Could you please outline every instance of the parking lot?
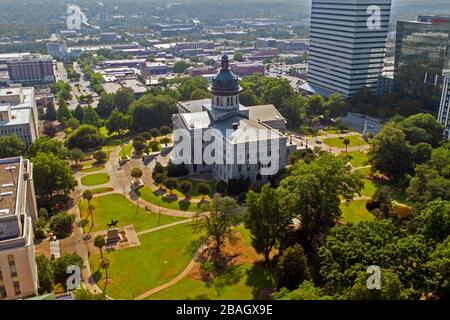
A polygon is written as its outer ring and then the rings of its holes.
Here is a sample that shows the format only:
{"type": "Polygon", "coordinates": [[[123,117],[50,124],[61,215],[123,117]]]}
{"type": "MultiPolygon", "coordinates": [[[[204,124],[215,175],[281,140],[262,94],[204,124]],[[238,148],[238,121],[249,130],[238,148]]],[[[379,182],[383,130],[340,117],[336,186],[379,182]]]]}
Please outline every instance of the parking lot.
{"type": "Polygon", "coordinates": [[[348,115],[342,118],[343,122],[351,129],[358,132],[363,133],[367,121],[367,132],[370,132],[376,134],[381,130],[381,120],[371,117],[355,113],[348,113],[348,115]]]}

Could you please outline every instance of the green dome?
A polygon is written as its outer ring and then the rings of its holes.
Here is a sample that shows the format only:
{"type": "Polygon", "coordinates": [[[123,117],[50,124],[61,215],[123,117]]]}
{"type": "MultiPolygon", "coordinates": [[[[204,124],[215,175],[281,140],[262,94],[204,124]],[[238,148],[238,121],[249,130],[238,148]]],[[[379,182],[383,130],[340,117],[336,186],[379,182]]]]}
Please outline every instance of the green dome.
{"type": "Polygon", "coordinates": [[[238,78],[229,68],[229,59],[227,55],[223,55],[221,61],[221,68],[218,73],[214,76],[212,80],[212,84],[210,90],[213,95],[224,96],[228,96],[235,95],[239,93],[241,89],[239,85],[238,78]]]}

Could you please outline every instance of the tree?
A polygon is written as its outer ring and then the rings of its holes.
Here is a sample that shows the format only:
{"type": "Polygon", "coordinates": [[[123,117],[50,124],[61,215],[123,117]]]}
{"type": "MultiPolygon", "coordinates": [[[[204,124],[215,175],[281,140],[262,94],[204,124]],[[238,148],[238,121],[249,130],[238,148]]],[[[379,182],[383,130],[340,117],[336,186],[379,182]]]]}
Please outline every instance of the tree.
{"type": "Polygon", "coordinates": [[[85,190],[82,195],[83,199],[84,199],[88,202],[88,206],[90,206],[90,201],[92,200],[93,196],[92,192],[89,190],[85,190]]]}
{"type": "Polygon", "coordinates": [[[75,162],[75,166],[78,167],[78,163],[84,159],[85,158],[85,154],[84,153],[81,149],[75,148],[70,151],[70,159],[75,162]]]}
{"type": "Polygon", "coordinates": [[[55,193],[60,193],[67,194],[74,189],[77,183],[70,169],[67,165],[66,161],[58,159],[53,153],[46,154],[44,153],[38,153],[36,157],[32,158],[31,161],[33,164],[33,177],[37,193],[42,196],[48,195],[51,199],[55,193]]]}
{"type": "Polygon", "coordinates": [[[286,249],[281,256],[277,264],[276,269],[277,283],[278,281],[278,288],[286,288],[292,290],[298,287],[302,282],[311,278],[306,256],[302,247],[298,244],[293,246],[286,249]]]}
{"type": "Polygon", "coordinates": [[[103,250],[102,250],[106,243],[104,236],[100,235],[99,235],[95,237],[94,242],[94,246],[98,248],[100,250],[101,258],[102,260],[103,258],[103,250]]]}
{"type": "Polygon", "coordinates": [[[54,123],[52,122],[45,122],[43,128],[43,133],[48,136],[50,137],[54,137],[57,131],[57,129],[54,123]]]}
{"type": "Polygon", "coordinates": [[[433,252],[430,254],[430,258],[426,266],[429,271],[429,276],[426,280],[428,289],[432,292],[439,298],[442,300],[448,300],[450,296],[450,272],[449,268],[450,262],[450,235],[445,241],[437,245],[433,252]]]}
{"type": "Polygon", "coordinates": [[[48,137],[40,137],[33,142],[29,148],[27,153],[30,158],[35,157],[39,152],[46,153],[52,153],[56,156],[61,159],[69,159],[70,153],[68,149],[64,146],[63,142],[55,139],[51,139],[48,137]]]}
{"type": "Polygon", "coordinates": [[[341,296],[341,299],[354,300],[402,300],[408,298],[408,293],[404,291],[403,286],[399,279],[398,275],[394,272],[390,270],[381,270],[381,289],[377,290],[369,289],[367,285],[367,272],[359,272],[354,284],[345,294],[341,296]]]}
{"type": "Polygon", "coordinates": [[[443,146],[441,147],[433,150],[431,156],[431,158],[428,164],[442,176],[448,179],[450,179],[450,146],[443,146]]]}
{"type": "Polygon", "coordinates": [[[84,110],[82,106],[78,104],[75,110],[74,111],[73,116],[80,122],[78,123],[82,123],[84,118],[84,110]]]}
{"type": "Polygon", "coordinates": [[[144,139],[137,139],[135,138],[133,142],[133,147],[137,155],[138,154],[142,154],[142,153],[145,149],[146,151],[147,145],[144,139]]]}
{"type": "Polygon", "coordinates": [[[54,283],[54,279],[53,270],[50,261],[47,257],[43,255],[40,255],[36,257],[36,262],[38,274],[39,284],[39,293],[42,294],[49,293],[53,291],[54,283]]]}
{"type": "Polygon", "coordinates": [[[160,127],[160,133],[165,136],[169,134],[171,131],[170,127],[168,126],[164,126],[166,125],[160,127]]]}
{"type": "Polygon", "coordinates": [[[104,293],[96,294],[94,294],[83,288],[81,288],[74,291],[73,292],[75,300],[80,300],[84,301],[91,300],[106,300],[106,297],[104,293]]]}
{"type": "Polygon", "coordinates": [[[84,265],[83,258],[78,255],[79,254],[73,253],[65,253],[67,254],[62,254],[59,258],[52,261],[52,265],[54,272],[55,282],[60,283],[65,285],[68,277],[71,275],[66,273],[69,266],[78,266],[82,270],[84,269],[84,265]]]}
{"type": "Polygon", "coordinates": [[[310,97],[309,96],[307,103],[307,111],[308,115],[318,115],[323,114],[325,101],[323,97],[319,95],[314,95],[310,97]]]}
{"type": "Polygon", "coordinates": [[[50,228],[56,236],[57,238],[62,239],[68,237],[72,232],[72,226],[75,220],[74,216],[66,212],[60,212],[51,218],[50,224],[50,228]]]}
{"type": "Polygon", "coordinates": [[[134,93],[132,89],[128,88],[120,88],[116,93],[114,96],[113,103],[114,108],[121,112],[125,113],[127,112],[130,105],[134,100],[134,93]]]}
{"type": "Polygon", "coordinates": [[[345,101],[341,95],[337,93],[332,93],[334,94],[331,94],[327,101],[325,103],[325,110],[328,110],[330,114],[332,117],[336,117],[340,116],[344,113],[346,105],[345,101]]]}
{"type": "Polygon", "coordinates": [[[370,162],[374,171],[378,170],[396,177],[400,177],[411,170],[413,162],[412,152],[403,132],[398,126],[392,123],[384,125],[382,129],[372,141],[372,147],[368,154],[370,162]]]}
{"type": "Polygon", "coordinates": [[[450,180],[440,175],[438,171],[430,167],[426,164],[416,166],[415,171],[415,176],[411,180],[406,192],[410,201],[413,201],[416,208],[420,210],[429,202],[439,198],[443,200],[450,200],[450,180]]]}
{"type": "Polygon", "coordinates": [[[118,132],[119,138],[125,133],[125,131],[129,129],[131,125],[131,118],[130,116],[118,111],[113,111],[106,122],[105,125],[108,130],[108,132],[111,136],[114,132],[118,132]]]}
{"type": "Polygon", "coordinates": [[[110,116],[114,109],[114,94],[110,93],[103,93],[100,98],[99,102],[96,109],[98,114],[101,118],[106,119],[110,116]]]}
{"type": "Polygon", "coordinates": [[[343,144],[345,145],[346,151],[347,156],[348,154],[348,146],[350,143],[350,139],[347,137],[346,136],[343,140],[343,144]]]}
{"type": "MultiPolygon", "coordinates": [[[[436,117],[430,114],[419,113],[411,116],[407,118],[401,122],[402,127],[407,131],[408,128],[415,128],[422,129],[425,134],[425,140],[420,140],[416,142],[426,142],[432,145],[433,147],[437,147],[444,138],[442,133],[444,129],[441,123],[437,121],[436,117]]],[[[412,140],[410,144],[415,144],[412,140]]],[[[408,137],[409,137],[406,131],[408,137]]]]}
{"type": "Polygon", "coordinates": [[[240,62],[244,61],[242,52],[236,51],[238,52],[235,52],[234,56],[234,60],[240,62]]]}
{"type": "Polygon", "coordinates": [[[296,290],[290,291],[286,288],[282,288],[279,292],[274,293],[273,296],[276,300],[331,300],[333,297],[328,296],[319,288],[315,287],[313,282],[309,281],[303,281],[296,290]]]}
{"type": "Polygon", "coordinates": [[[201,182],[200,184],[199,182],[197,189],[198,193],[202,195],[202,201],[206,200],[205,199],[205,196],[209,194],[211,192],[211,188],[210,187],[207,183],[201,182]]]}
{"type": "Polygon", "coordinates": [[[58,122],[64,126],[65,126],[65,122],[72,117],[71,113],[68,107],[67,102],[63,99],[59,99],[59,107],[57,113],[57,118],[58,122]]]}
{"type": "Polygon", "coordinates": [[[177,188],[178,184],[178,183],[177,179],[173,178],[167,178],[164,182],[164,186],[170,191],[170,195],[172,195],[172,190],[177,188]]]}
{"type": "Polygon", "coordinates": [[[110,260],[106,258],[103,258],[101,262],[101,266],[105,271],[105,288],[109,278],[108,275],[108,270],[110,266],[110,260]]]}
{"type": "Polygon", "coordinates": [[[26,145],[24,141],[16,135],[3,135],[5,136],[0,136],[0,158],[7,158],[11,157],[24,156],[26,151],[26,145]]]}
{"type": "Polygon", "coordinates": [[[54,103],[51,101],[49,101],[46,107],[46,119],[50,121],[55,121],[57,118],[57,112],[54,103]]]}
{"type": "Polygon", "coordinates": [[[280,240],[286,233],[291,222],[290,215],[283,211],[280,205],[280,201],[277,191],[271,188],[267,185],[264,185],[261,190],[260,194],[250,191],[247,194],[246,202],[247,208],[247,212],[245,218],[245,225],[251,231],[252,246],[255,248],[256,252],[264,255],[266,265],[268,265],[270,260],[270,253],[274,247],[278,246],[280,240]]]}
{"type": "Polygon", "coordinates": [[[432,151],[433,151],[431,145],[427,143],[422,142],[412,147],[412,151],[413,159],[415,164],[421,164],[426,162],[430,160],[431,159],[432,151]]]}
{"type": "Polygon", "coordinates": [[[157,173],[156,175],[155,173],[154,179],[153,177],[155,183],[161,188],[161,186],[166,179],[167,179],[167,175],[164,173],[157,173]]]}
{"type": "Polygon", "coordinates": [[[142,177],[143,173],[141,169],[136,167],[131,170],[131,176],[136,179],[138,179],[142,177]]]}
{"type": "Polygon", "coordinates": [[[347,201],[351,201],[355,194],[359,194],[363,187],[363,182],[362,177],[357,173],[353,173],[346,165],[344,160],[329,154],[324,154],[309,164],[300,162],[293,166],[291,175],[282,180],[278,189],[283,210],[300,219],[301,223],[301,228],[300,233],[305,240],[305,245],[311,245],[316,248],[320,243],[323,235],[327,234],[330,228],[334,226],[341,216],[340,204],[342,199],[347,201]]]}
{"type": "Polygon", "coordinates": [[[71,133],[68,139],[67,145],[71,149],[76,147],[82,150],[85,150],[95,148],[101,146],[103,140],[98,130],[95,126],[89,125],[82,125],[71,133]]]}
{"type": "Polygon", "coordinates": [[[173,67],[173,72],[176,73],[180,74],[185,72],[185,71],[188,67],[187,63],[184,60],[180,60],[176,62],[173,67]]]}
{"type": "Polygon", "coordinates": [[[155,139],[154,140],[161,135],[160,131],[156,128],[152,128],[150,131],[151,136],[155,139]]]}
{"type": "Polygon", "coordinates": [[[192,182],[188,180],[185,180],[181,182],[179,187],[181,192],[185,195],[186,198],[190,197],[189,196],[189,192],[191,191],[192,187],[192,182]]]}
{"type": "Polygon", "coordinates": [[[73,117],[67,120],[65,125],[66,127],[71,129],[74,130],[79,127],[80,123],[77,118],[73,117]]]}
{"type": "MultiPolygon", "coordinates": [[[[166,95],[144,95],[142,98],[135,102],[130,107],[130,113],[132,116],[132,129],[137,132],[142,132],[147,131],[151,128],[156,128],[164,125],[168,125],[172,123],[171,115],[177,112],[176,102],[177,100],[170,96],[166,95]]],[[[186,100],[190,98],[187,96],[186,100]]]]}
{"type": "Polygon", "coordinates": [[[373,196],[374,205],[376,209],[377,213],[377,217],[383,219],[392,218],[393,209],[393,205],[391,192],[389,188],[384,186],[383,187],[377,188],[373,196]]]}
{"type": "Polygon", "coordinates": [[[99,163],[103,163],[107,161],[108,157],[108,156],[105,151],[99,150],[95,152],[93,156],[95,160],[99,163]]]}
{"type": "Polygon", "coordinates": [[[91,125],[97,127],[99,126],[99,117],[97,113],[93,107],[89,105],[85,108],[84,109],[83,125],[91,125]]]}
{"type": "Polygon", "coordinates": [[[335,226],[330,232],[323,247],[319,250],[320,273],[324,278],[331,293],[335,295],[343,294],[353,287],[360,272],[366,272],[368,266],[375,265],[383,269],[389,269],[397,274],[404,288],[418,292],[425,290],[425,285],[423,268],[428,256],[428,250],[424,237],[419,235],[412,235],[400,232],[390,219],[366,221],[357,224],[345,224],[335,226]]]}
{"type": "Polygon", "coordinates": [[[445,201],[438,199],[431,202],[427,203],[424,209],[420,211],[419,215],[416,218],[417,223],[420,231],[427,239],[431,239],[437,242],[441,242],[447,238],[450,234],[450,201],[445,201]]]}
{"type": "Polygon", "coordinates": [[[210,97],[210,93],[207,91],[203,89],[198,88],[191,94],[190,99],[191,100],[196,100],[205,99],[210,97]]]}
{"type": "Polygon", "coordinates": [[[155,166],[153,170],[153,174],[163,173],[165,172],[164,168],[161,163],[157,161],[155,164],[155,166]]]}
{"type": "Polygon", "coordinates": [[[221,256],[221,249],[224,243],[225,239],[229,239],[231,235],[231,230],[236,212],[237,206],[236,202],[234,199],[227,197],[218,197],[216,196],[209,202],[203,205],[200,212],[196,214],[194,218],[195,222],[194,227],[195,232],[205,232],[207,237],[213,239],[214,243],[214,250],[213,255],[216,262],[221,256]]]}
{"type": "Polygon", "coordinates": [[[227,188],[227,183],[223,180],[221,180],[216,183],[215,189],[217,193],[224,194],[226,192],[227,188]]]}

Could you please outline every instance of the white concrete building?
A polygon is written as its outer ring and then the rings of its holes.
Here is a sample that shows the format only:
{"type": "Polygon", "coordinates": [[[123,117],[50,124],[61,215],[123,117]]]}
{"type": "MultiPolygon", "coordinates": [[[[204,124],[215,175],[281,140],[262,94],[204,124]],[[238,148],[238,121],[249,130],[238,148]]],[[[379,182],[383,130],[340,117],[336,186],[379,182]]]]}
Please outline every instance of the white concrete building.
{"type": "Polygon", "coordinates": [[[444,77],[442,94],[439,111],[438,116],[438,121],[444,125],[444,134],[450,141],[450,69],[448,69],[443,72],[444,77]]]}
{"type": "Polygon", "coordinates": [[[28,145],[32,144],[38,137],[38,117],[34,93],[34,88],[22,88],[21,85],[11,85],[9,88],[0,89],[0,136],[7,135],[16,135],[23,140],[28,145]]]}
{"type": "Polygon", "coordinates": [[[191,173],[211,173],[219,179],[226,181],[242,177],[265,182],[285,166],[288,153],[294,151],[296,146],[288,143],[285,133],[286,121],[273,105],[246,107],[239,103],[239,95],[240,89],[237,76],[230,70],[228,56],[223,56],[219,72],[214,76],[210,89],[212,95],[211,99],[180,102],[178,105],[179,113],[173,116],[174,133],[181,128],[188,136],[178,138],[175,134],[175,145],[172,155],[172,161],[187,165],[191,173]],[[185,138],[191,142],[190,154],[182,154],[180,147],[185,138]],[[214,163],[208,163],[204,158],[204,153],[213,149],[212,153],[215,158],[214,163]],[[204,141],[206,132],[213,133],[214,138],[209,141],[204,141]],[[224,153],[218,155],[216,150],[224,153]],[[262,146],[266,146],[265,150],[261,150],[262,146]],[[275,170],[265,170],[270,167],[275,170]],[[271,171],[270,175],[264,172],[271,171]],[[267,157],[271,158],[269,163],[267,157]]]}
{"type": "Polygon", "coordinates": [[[34,186],[32,176],[32,165],[29,161],[17,156],[16,158],[0,159],[0,300],[20,299],[37,294],[38,288],[38,279],[37,268],[35,258],[33,224],[37,218],[37,210],[34,186]]]}

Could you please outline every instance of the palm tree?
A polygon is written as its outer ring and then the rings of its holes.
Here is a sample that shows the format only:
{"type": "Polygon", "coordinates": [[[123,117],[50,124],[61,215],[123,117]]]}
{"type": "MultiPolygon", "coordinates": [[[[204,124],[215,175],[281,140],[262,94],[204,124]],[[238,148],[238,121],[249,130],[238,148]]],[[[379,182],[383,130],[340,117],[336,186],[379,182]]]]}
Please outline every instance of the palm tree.
{"type": "Polygon", "coordinates": [[[91,228],[93,228],[94,224],[93,211],[94,213],[95,207],[93,205],[89,205],[88,208],[88,217],[90,214],[91,218],[91,228]]]}
{"type": "Polygon", "coordinates": [[[105,258],[103,258],[101,262],[101,266],[105,271],[105,287],[104,287],[105,289],[108,282],[108,269],[110,265],[110,263],[109,259],[105,258]]]}
{"type": "Polygon", "coordinates": [[[94,246],[98,248],[99,248],[101,256],[102,260],[103,258],[103,253],[102,248],[105,246],[106,242],[104,237],[100,235],[98,235],[94,240],[94,246]]]}
{"type": "Polygon", "coordinates": [[[90,201],[92,200],[93,196],[92,192],[89,190],[85,190],[82,195],[83,199],[84,199],[88,201],[88,206],[90,206],[90,201]]]}
{"type": "Polygon", "coordinates": [[[350,139],[347,137],[346,136],[343,140],[343,144],[345,145],[346,151],[347,156],[348,154],[348,146],[350,143],[350,139]]]}

